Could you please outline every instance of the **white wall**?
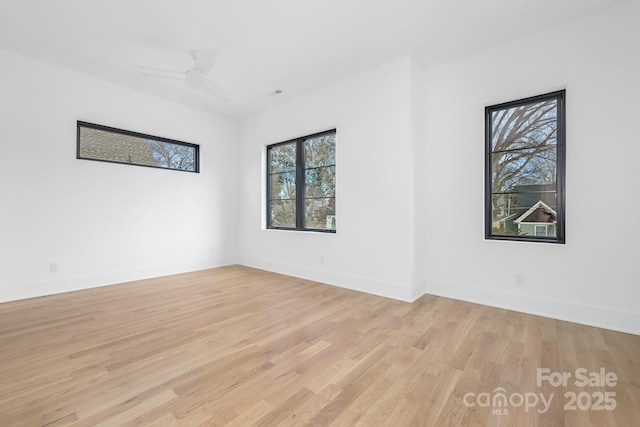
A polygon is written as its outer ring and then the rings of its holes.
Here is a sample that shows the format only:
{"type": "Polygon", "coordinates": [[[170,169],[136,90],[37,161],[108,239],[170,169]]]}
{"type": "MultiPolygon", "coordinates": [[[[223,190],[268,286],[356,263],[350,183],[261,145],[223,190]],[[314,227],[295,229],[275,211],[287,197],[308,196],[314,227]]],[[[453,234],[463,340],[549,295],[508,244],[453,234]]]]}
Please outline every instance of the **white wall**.
{"type": "Polygon", "coordinates": [[[0,301],[232,263],[240,263],[408,301],[425,292],[640,334],[640,275],[638,271],[640,231],[634,220],[640,206],[638,194],[640,146],[637,135],[639,87],[640,5],[633,1],[578,21],[422,72],[413,57],[399,58],[242,121],[238,126],[235,122],[0,51],[0,142],[4,156],[0,174],[0,301]],[[567,244],[559,245],[483,240],[484,106],[556,90],[567,89],[567,244]],[[337,127],[337,234],[265,231],[265,145],[337,127]],[[75,124],[78,119],[201,144],[202,173],[195,174],[75,160],[75,124]],[[514,286],[515,273],[525,275],[525,287],[514,286]],[[49,273],[50,261],[60,262],[60,273],[49,273]]]}
{"type": "Polygon", "coordinates": [[[239,232],[239,260],[245,264],[410,301],[424,292],[640,334],[640,275],[635,265],[639,259],[640,230],[632,221],[640,206],[638,194],[640,145],[636,144],[635,125],[637,119],[640,31],[638,5],[631,2],[563,26],[422,72],[411,57],[400,58],[241,122],[238,177],[240,187],[239,232]],[[561,245],[483,240],[484,106],[557,90],[567,88],[567,244],[561,245]],[[264,146],[334,127],[338,129],[337,162],[337,235],[264,230],[264,146]],[[515,274],[525,275],[525,287],[515,286],[515,274]]]}
{"type": "Polygon", "coordinates": [[[640,334],[640,272],[640,229],[634,221],[640,209],[640,147],[637,122],[640,115],[640,8],[637,2],[628,3],[555,29],[429,70],[425,95],[427,104],[427,128],[426,185],[430,208],[425,211],[428,227],[426,238],[428,271],[427,292],[640,334]],[[483,240],[483,112],[486,105],[562,89],[567,89],[567,128],[566,245],[559,245],[483,240]],[[525,287],[514,286],[514,274],[525,274],[525,287]]]}
{"type": "Polygon", "coordinates": [[[411,247],[411,264],[413,268],[414,285],[412,301],[423,295],[425,291],[427,273],[431,264],[426,255],[426,249],[429,239],[426,233],[427,222],[425,220],[425,212],[432,207],[428,202],[428,195],[426,189],[426,176],[425,159],[428,154],[426,150],[426,100],[423,89],[426,83],[426,77],[423,67],[416,61],[412,59],[411,64],[410,82],[411,86],[410,112],[411,124],[411,149],[408,155],[412,168],[413,176],[411,184],[410,207],[411,225],[412,229],[410,233],[411,247]]]}
{"type": "Polygon", "coordinates": [[[228,182],[235,172],[237,123],[141,93],[22,57],[6,51],[0,51],[0,144],[2,156],[0,171],[0,301],[4,301],[222,265],[235,262],[236,191],[228,182]],[[194,143],[201,145],[201,173],[196,174],[75,159],[77,119],[194,143]],[[49,272],[49,262],[59,262],[60,272],[49,272]]]}
{"type": "Polygon", "coordinates": [[[411,125],[412,92],[411,77],[414,64],[410,56],[390,62],[244,120],[241,124],[239,154],[238,181],[240,185],[239,234],[240,262],[249,265],[409,301],[415,297],[414,288],[420,280],[412,265],[413,213],[415,184],[411,153],[415,139],[411,125]],[[337,128],[337,185],[336,196],[337,234],[264,230],[265,208],[265,146],[331,128],[337,128]]]}

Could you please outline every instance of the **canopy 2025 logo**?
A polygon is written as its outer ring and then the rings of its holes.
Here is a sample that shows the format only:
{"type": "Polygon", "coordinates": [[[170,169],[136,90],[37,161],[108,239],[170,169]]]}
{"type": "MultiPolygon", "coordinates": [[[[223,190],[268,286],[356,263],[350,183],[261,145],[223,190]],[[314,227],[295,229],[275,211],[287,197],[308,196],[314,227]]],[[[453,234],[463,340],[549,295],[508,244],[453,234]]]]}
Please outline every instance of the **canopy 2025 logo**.
{"type": "MultiPolygon", "coordinates": [[[[602,368],[598,371],[593,371],[589,372],[586,368],[579,368],[574,371],[572,376],[572,372],[551,372],[549,368],[537,368],[537,384],[539,388],[545,382],[554,387],[567,387],[571,379],[573,379],[573,385],[580,388],[591,387],[613,387],[617,386],[618,378],[616,373],[612,372],[607,372],[605,368],[602,368]]],[[[617,405],[616,398],[616,393],[612,391],[582,391],[580,392],[568,391],[564,393],[565,401],[564,410],[604,410],[611,411],[615,409],[617,405]]]]}
{"type": "MultiPolygon", "coordinates": [[[[525,411],[535,410],[539,413],[547,413],[555,397],[555,393],[530,392],[524,393],[515,392],[510,394],[503,387],[496,387],[493,392],[471,393],[466,393],[463,398],[463,403],[468,407],[492,407],[492,415],[507,415],[510,408],[524,407],[525,411]]],[[[560,371],[551,372],[550,368],[538,368],[536,372],[537,386],[540,388],[546,385],[553,387],[567,387],[571,379],[573,386],[583,388],[602,387],[613,387],[617,386],[618,376],[613,372],[607,372],[604,367],[597,371],[590,371],[585,368],[579,368],[572,372],[560,371]]],[[[615,409],[617,404],[615,399],[616,393],[612,391],[568,391],[564,393],[564,410],[604,410],[611,411],[615,409]]]]}

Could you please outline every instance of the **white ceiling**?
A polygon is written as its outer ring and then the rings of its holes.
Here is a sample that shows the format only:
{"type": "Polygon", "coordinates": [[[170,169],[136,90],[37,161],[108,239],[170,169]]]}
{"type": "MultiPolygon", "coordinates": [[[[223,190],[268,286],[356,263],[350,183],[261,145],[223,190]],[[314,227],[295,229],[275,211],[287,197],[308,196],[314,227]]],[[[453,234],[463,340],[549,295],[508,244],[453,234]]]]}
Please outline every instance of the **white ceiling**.
{"type": "Polygon", "coordinates": [[[0,47],[21,54],[112,82],[230,117],[242,118],[394,58],[413,52],[425,66],[437,64],[569,21],[626,0],[260,0],[0,0],[0,47]],[[191,89],[179,81],[150,78],[140,74],[138,67],[143,65],[184,70],[193,66],[189,50],[210,47],[218,52],[217,61],[208,77],[231,92],[232,102],[224,103],[204,92],[191,89]],[[277,89],[284,91],[279,96],[271,95],[277,89]]]}

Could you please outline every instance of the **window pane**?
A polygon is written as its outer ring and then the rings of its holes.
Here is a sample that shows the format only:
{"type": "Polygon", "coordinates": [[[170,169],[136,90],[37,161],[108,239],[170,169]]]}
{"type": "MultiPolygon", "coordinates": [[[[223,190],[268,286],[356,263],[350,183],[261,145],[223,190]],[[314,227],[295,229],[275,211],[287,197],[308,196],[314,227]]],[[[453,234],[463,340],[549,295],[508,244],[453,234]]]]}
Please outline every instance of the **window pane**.
{"type": "Polygon", "coordinates": [[[196,145],[109,127],[83,122],[78,122],[77,158],[127,164],[162,168],[185,171],[198,172],[199,168],[198,161],[198,153],[199,147],[196,145]]]}
{"type": "Polygon", "coordinates": [[[305,170],[305,198],[314,198],[335,197],[335,166],[331,166],[327,167],[323,167],[310,169],[305,170]]]}
{"type": "Polygon", "coordinates": [[[147,140],[148,144],[158,167],[183,170],[193,170],[195,162],[195,147],[168,143],[154,140],[147,140]]]}
{"type": "Polygon", "coordinates": [[[508,192],[519,186],[526,185],[555,183],[557,170],[557,154],[556,145],[537,148],[522,149],[506,152],[492,154],[492,192],[508,192]]]}
{"type": "Polygon", "coordinates": [[[323,198],[319,199],[305,199],[305,222],[304,226],[307,228],[324,229],[336,229],[335,198],[323,198]]]}
{"type": "Polygon", "coordinates": [[[271,199],[296,199],[296,177],[295,172],[280,173],[274,174],[270,176],[271,180],[271,199]]]}
{"type": "Polygon", "coordinates": [[[287,227],[296,228],[296,204],[295,200],[271,200],[271,226],[278,227],[287,227]]]}
{"type": "Polygon", "coordinates": [[[547,237],[548,235],[549,230],[547,226],[543,225],[535,225],[535,234],[536,236],[547,237]]]}
{"type": "Polygon", "coordinates": [[[485,238],[497,236],[502,240],[549,241],[555,243],[564,243],[565,157],[565,90],[485,107],[485,145],[486,149],[485,180],[485,238]]]}
{"type": "Polygon", "coordinates": [[[335,152],[336,138],[333,130],[272,145],[267,147],[267,228],[291,228],[297,230],[307,230],[335,232],[335,189],[336,185],[335,152]]]}
{"type": "Polygon", "coordinates": [[[304,140],[305,166],[307,168],[311,168],[321,166],[328,166],[335,165],[335,151],[336,135],[334,133],[308,139],[304,140]]]}
{"type": "Polygon", "coordinates": [[[295,171],[296,167],[296,143],[289,143],[269,148],[269,157],[270,171],[271,173],[295,171]]]}
{"type": "Polygon", "coordinates": [[[543,146],[557,143],[557,99],[549,99],[542,101],[503,109],[493,112],[491,116],[492,122],[492,151],[501,151],[543,146]]]}
{"type": "Polygon", "coordinates": [[[546,229],[545,237],[555,237],[557,218],[557,194],[555,190],[555,185],[533,185],[520,187],[523,192],[518,193],[498,194],[493,194],[492,219],[493,234],[500,235],[541,236],[541,227],[546,229]],[[536,225],[541,225],[536,233],[536,225]]]}

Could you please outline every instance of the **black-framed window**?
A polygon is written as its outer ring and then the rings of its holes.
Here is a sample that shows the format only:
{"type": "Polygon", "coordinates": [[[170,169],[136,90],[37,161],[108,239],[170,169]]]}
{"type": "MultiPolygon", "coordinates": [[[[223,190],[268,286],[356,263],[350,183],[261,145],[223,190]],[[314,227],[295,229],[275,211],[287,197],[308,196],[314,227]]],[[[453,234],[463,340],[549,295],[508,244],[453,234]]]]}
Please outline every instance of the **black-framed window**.
{"type": "Polygon", "coordinates": [[[336,129],[323,132],[271,145],[267,146],[267,228],[274,229],[336,232],[336,205],[335,200],[336,178],[336,129]]]}
{"type": "Polygon", "coordinates": [[[490,239],[538,242],[565,243],[565,90],[485,107],[485,238],[490,239]]]}
{"type": "Polygon", "coordinates": [[[76,158],[83,159],[167,169],[199,173],[199,145],[101,125],[79,121],[77,121],[77,145],[76,158]]]}

